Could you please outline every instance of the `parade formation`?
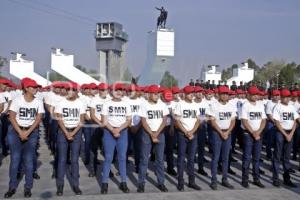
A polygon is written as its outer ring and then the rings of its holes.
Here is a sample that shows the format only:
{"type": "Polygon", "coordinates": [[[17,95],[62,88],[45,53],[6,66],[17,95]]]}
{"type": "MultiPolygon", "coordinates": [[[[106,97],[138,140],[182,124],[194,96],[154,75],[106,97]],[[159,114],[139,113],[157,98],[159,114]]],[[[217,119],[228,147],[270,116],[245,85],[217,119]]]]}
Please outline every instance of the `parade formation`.
{"type": "MultiPolygon", "coordinates": [[[[261,171],[260,166],[262,149],[264,145],[267,157],[273,164],[272,170],[273,174],[272,182],[275,187],[280,187],[280,162],[283,166],[283,184],[289,187],[298,187],[291,180],[292,169],[290,162],[291,154],[296,158],[299,154],[300,126],[300,90],[270,89],[269,93],[261,90],[254,83],[231,90],[227,85],[220,85],[212,89],[203,85],[187,85],[181,89],[177,87],[168,88],[156,85],[142,86],[134,84],[115,83],[110,85],[103,83],[96,85],[95,83],[79,85],[74,82],[53,82],[51,86],[41,87],[33,80],[27,77],[21,80],[20,86],[3,77],[0,81],[1,93],[0,92],[2,154],[10,157],[8,192],[4,193],[4,198],[11,198],[16,192],[21,171],[25,174],[24,197],[31,197],[31,190],[33,186],[33,180],[39,178],[37,165],[39,140],[39,126],[45,127],[47,141],[54,160],[52,178],[56,178],[57,196],[62,196],[64,191],[64,183],[67,165],[70,165],[72,189],[76,195],[81,195],[79,172],[79,159],[81,150],[84,149],[84,164],[94,166],[99,164],[98,150],[103,154],[103,164],[101,174],[101,194],[108,194],[109,180],[113,175],[111,171],[112,163],[117,162],[120,181],[119,189],[125,193],[130,192],[127,182],[127,164],[128,157],[133,156],[138,180],[137,192],[142,193],[146,191],[146,180],[149,158],[155,163],[155,173],[157,177],[157,188],[163,192],[167,192],[168,188],[164,185],[165,173],[177,177],[177,187],[178,191],[184,191],[184,170],[188,176],[188,187],[197,190],[201,190],[200,186],[195,183],[195,171],[204,176],[209,176],[203,167],[205,160],[204,153],[207,146],[211,157],[211,180],[210,187],[214,190],[218,189],[217,175],[220,170],[222,174],[221,184],[230,189],[234,188],[228,179],[228,173],[232,173],[230,162],[233,153],[238,148],[236,142],[242,150],[242,178],[240,182],[243,187],[249,188],[249,166],[252,161],[253,184],[261,188],[265,187],[260,180],[261,171]],[[83,139],[85,145],[80,145],[83,139]]],[[[97,168],[93,168],[88,177],[95,177],[97,168]]]]}
{"type": "MultiPolygon", "coordinates": [[[[119,179],[118,189],[126,194],[133,190],[139,193],[147,192],[147,178],[151,163],[154,163],[155,185],[161,192],[169,192],[166,184],[167,174],[177,179],[176,189],[181,192],[187,187],[198,192],[202,189],[196,181],[197,175],[210,178],[209,187],[213,190],[218,190],[220,184],[227,189],[234,189],[229,176],[237,174],[231,167],[231,163],[236,161],[232,154],[241,153],[241,177],[236,177],[243,188],[249,188],[251,184],[261,189],[266,187],[260,176],[265,173],[261,168],[261,163],[265,160],[272,162],[270,180],[276,189],[283,185],[289,188],[298,188],[297,183],[291,180],[296,172],[292,167],[291,159],[296,161],[300,172],[300,84],[296,83],[290,87],[271,83],[266,87],[262,82],[244,81],[238,82],[247,75],[253,80],[254,70],[248,68],[248,63],[241,69],[243,76],[233,80],[228,87],[227,81],[221,81],[221,75],[211,80],[192,81],[181,88],[177,86],[165,87],[153,82],[161,74],[159,70],[165,69],[169,60],[174,56],[174,30],[165,27],[169,12],[163,7],[154,7],[161,13],[157,20],[157,30],[151,32],[149,41],[155,51],[149,51],[147,68],[155,67],[142,74],[140,84],[133,76],[131,82],[116,81],[121,73],[115,69],[108,72],[113,64],[117,63],[121,66],[124,51],[123,45],[129,40],[120,23],[98,23],[96,33],[97,47],[106,80],[85,79],[81,76],[90,77],[79,70],[71,76],[66,76],[70,81],[54,81],[50,84],[44,80],[45,85],[31,77],[24,77],[18,68],[11,67],[12,75],[22,75],[20,83],[16,84],[7,77],[0,77],[0,119],[1,158],[9,160],[9,181],[3,198],[11,198],[16,194],[20,181],[24,175],[24,198],[31,198],[35,180],[40,179],[38,162],[41,134],[45,135],[46,145],[52,157],[52,171],[47,171],[56,182],[56,196],[63,196],[67,178],[75,195],[83,195],[80,185],[80,159],[82,158],[85,166],[89,166],[88,177],[96,179],[100,186],[100,194],[108,194],[112,177],[119,179]],[[133,161],[136,178],[136,189],[128,186],[129,159],[133,161]],[[210,163],[210,171],[205,170],[204,163],[210,163]],[[111,172],[114,164],[118,173],[111,172]],[[70,79],[74,77],[81,79],[76,81],[70,79]],[[222,179],[218,181],[218,174],[222,175],[222,179]],[[92,83],[80,84],[87,80],[92,83]],[[152,77],[143,77],[144,73],[152,77]]],[[[73,56],[68,56],[62,53],[62,49],[58,49],[53,53],[55,68],[61,69],[62,75],[73,73],[60,63],[69,63],[68,67],[73,67],[73,56]],[[71,62],[57,62],[62,60],[71,62]]],[[[25,60],[21,58],[21,54],[17,54],[16,66],[25,60]]],[[[213,68],[214,73],[207,73],[211,77],[216,73],[214,65],[213,68]]],[[[34,73],[32,62],[31,72],[34,73]]]]}

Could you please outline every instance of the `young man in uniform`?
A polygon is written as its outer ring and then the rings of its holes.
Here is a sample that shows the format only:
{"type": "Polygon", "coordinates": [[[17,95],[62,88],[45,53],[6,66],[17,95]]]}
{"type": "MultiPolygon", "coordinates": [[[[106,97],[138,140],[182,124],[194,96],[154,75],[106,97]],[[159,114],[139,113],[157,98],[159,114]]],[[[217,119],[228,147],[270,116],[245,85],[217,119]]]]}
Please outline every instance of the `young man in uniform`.
{"type": "Polygon", "coordinates": [[[5,158],[8,154],[8,145],[5,138],[7,137],[8,129],[8,128],[10,124],[8,117],[9,119],[9,115],[8,109],[12,101],[12,97],[10,93],[7,90],[8,86],[10,81],[6,79],[0,79],[0,92],[1,96],[3,96],[5,100],[3,109],[0,116],[1,122],[2,123],[1,130],[2,131],[1,136],[2,152],[2,154],[5,158]]]}
{"type": "Polygon", "coordinates": [[[37,91],[37,83],[33,80],[28,78],[24,78],[21,82],[24,94],[20,96],[13,100],[9,108],[9,118],[11,125],[8,132],[7,139],[9,147],[11,154],[9,175],[10,179],[8,192],[5,193],[4,197],[8,198],[12,197],[15,193],[18,185],[17,174],[20,167],[23,163],[25,170],[25,174],[24,197],[27,198],[31,197],[31,190],[33,186],[33,176],[34,168],[33,164],[34,162],[38,139],[38,126],[41,121],[42,117],[42,113],[44,113],[44,109],[42,101],[39,100],[34,97],[37,91]]]}
{"type": "Polygon", "coordinates": [[[177,172],[174,168],[174,147],[176,144],[176,133],[174,125],[174,110],[179,101],[180,100],[173,99],[173,95],[171,91],[169,89],[165,89],[162,93],[161,98],[161,100],[165,103],[169,110],[169,115],[167,116],[167,120],[165,130],[165,139],[166,141],[165,150],[167,165],[167,173],[172,176],[177,176],[177,172]]]}
{"type": "Polygon", "coordinates": [[[291,94],[289,90],[283,89],[281,92],[281,98],[280,102],[274,107],[273,114],[273,118],[275,121],[275,125],[277,129],[277,133],[275,135],[275,143],[273,163],[273,185],[280,188],[279,173],[279,168],[281,157],[283,158],[283,169],[284,173],[283,176],[284,184],[290,187],[298,187],[290,180],[290,170],[291,168],[290,161],[292,146],[293,135],[294,135],[296,128],[296,120],[298,120],[299,116],[296,110],[293,106],[289,104],[291,94]]]}
{"type": "Polygon", "coordinates": [[[67,90],[67,97],[59,102],[54,111],[57,117],[57,121],[59,126],[57,137],[57,151],[58,155],[57,174],[56,184],[57,186],[57,196],[63,196],[64,181],[64,177],[66,173],[66,168],[68,153],[68,148],[70,149],[71,165],[71,176],[72,188],[76,195],[81,195],[82,193],[79,187],[79,163],[80,147],[82,136],[82,128],[86,111],[86,108],[82,101],[78,97],[78,93],[79,85],[73,82],[69,82],[67,90]]]}
{"type": "Polygon", "coordinates": [[[262,134],[266,124],[266,118],[265,109],[263,105],[257,102],[257,96],[259,92],[258,88],[255,86],[253,86],[248,89],[248,100],[243,105],[240,118],[241,118],[241,127],[243,130],[243,147],[242,170],[242,186],[248,189],[249,185],[249,168],[252,157],[253,164],[252,162],[253,180],[254,178],[253,184],[261,188],[264,188],[264,185],[260,181],[260,175],[259,171],[260,161],[260,157],[262,145],[262,134]]]}
{"type": "Polygon", "coordinates": [[[217,167],[220,155],[221,153],[222,161],[222,174],[223,172],[222,185],[228,188],[233,189],[233,187],[228,181],[228,163],[229,155],[231,144],[231,133],[235,125],[236,115],[236,108],[232,104],[228,103],[229,97],[229,91],[228,87],[224,86],[220,86],[218,89],[219,96],[219,100],[212,103],[209,113],[211,126],[212,126],[212,151],[213,155],[212,156],[211,171],[212,175],[210,187],[214,190],[217,190],[217,167]]]}
{"type": "Polygon", "coordinates": [[[102,171],[102,175],[101,194],[107,194],[108,190],[108,184],[109,176],[111,169],[111,165],[113,160],[115,149],[117,150],[117,155],[119,167],[119,171],[121,179],[121,182],[119,188],[121,190],[125,193],[131,192],[127,186],[127,176],[126,159],[128,144],[128,130],[127,130],[131,123],[131,109],[127,101],[122,100],[124,87],[122,83],[116,83],[112,85],[111,91],[112,95],[112,99],[104,103],[103,107],[103,111],[101,117],[105,126],[103,138],[103,142],[104,148],[105,158],[102,171]]]}
{"type": "Polygon", "coordinates": [[[205,172],[204,167],[204,163],[207,162],[204,156],[205,150],[205,145],[207,138],[207,112],[209,109],[209,105],[205,100],[203,94],[204,91],[202,87],[198,86],[196,86],[195,89],[195,96],[194,101],[198,107],[201,124],[199,125],[197,137],[198,143],[197,141],[198,149],[198,173],[204,176],[208,176],[207,172],[205,172]]]}
{"type": "Polygon", "coordinates": [[[159,100],[159,87],[156,85],[151,85],[148,89],[149,96],[148,101],[144,101],[144,102],[141,106],[140,114],[143,128],[141,150],[141,157],[139,169],[138,186],[137,192],[141,193],[144,192],[146,174],[147,172],[149,157],[152,146],[154,146],[156,174],[158,183],[158,188],[163,192],[167,192],[168,190],[164,184],[165,179],[164,168],[164,160],[165,138],[164,131],[166,124],[167,116],[169,113],[167,106],[159,100]]]}
{"type": "Polygon", "coordinates": [[[179,128],[178,139],[178,159],[177,163],[178,173],[178,183],[177,188],[180,192],[184,190],[184,182],[183,175],[185,167],[185,158],[187,152],[187,171],[189,182],[187,186],[196,190],[202,190],[195,182],[194,166],[194,162],[197,146],[197,139],[198,133],[197,131],[199,127],[200,123],[199,117],[200,117],[198,105],[193,101],[194,95],[194,86],[187,86],[182,89],[185,94],[185,101],[180,101],[176,107],[174,112],[175,116],[175,122],[179,128]]]}
{"type": "MultiPolygon", "coordinates": [[[[141,122],[139,114],[141,103],[141,98],[139,98],[139,96],[140,88],[136,85],[131,84],[128,88],[127,90],[127,94],[128,98],[127,101],[129,104],[131,109],[132,119],[130,126],[128,130],[128,150],[129,150],[132,143],[133,148],[134,160],[135,168],[135,172],[138,173],[138,170],[140,158],[141,138],[141,122]]],[[[129,152],[127,152],[127,157],[129,156],[129,152]]]]}
{"type": "Polygon", "coordinates": [[[267,159],[272,160],[273,158],[272,148],[274,147],[276,130],[275,122],[273,118],[273,110],[277,103],[278,104],[280,100],[280,91],[278,90],[273,90],[271,93],[271,100],[268,101],[266,105],[266,112],[265,110],[268,119],[267,126],[265,134],[266,146],[266,151],[267,159]]]}
{"type": "Polygon", "coordinates": [[[100,163],[98,159],[98,155],[97,150],[98,152],[98,146],[102,151],[102,143],[103,129],[104,127],[101,116],[102,115],[103,107],[104,103],[110,100],[110,96],[108,95],[108,91],[109,85],[105,83],[99,83],[98,88],[99,94],[94,96],[91,101],[90,108],[90,112],[91,118],[94,122],[98,126],[94,132],[93,137],[92,135],[91,149],[93,153],[94,158],[93,159],[93,168],[89,174],[89,177],[93,177],[96,175],[97,165],[97,164],[101,164],[100,163]]]}

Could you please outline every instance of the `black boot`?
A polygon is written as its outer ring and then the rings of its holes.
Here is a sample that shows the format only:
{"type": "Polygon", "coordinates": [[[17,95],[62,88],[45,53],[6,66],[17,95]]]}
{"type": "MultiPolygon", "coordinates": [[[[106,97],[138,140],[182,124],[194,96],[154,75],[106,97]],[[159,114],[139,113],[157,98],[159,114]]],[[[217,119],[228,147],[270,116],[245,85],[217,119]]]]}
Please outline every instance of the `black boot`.
{"type": "Polygon", "coordinates": [[[37,180],[41,179],[40,178],[40,177],[37,172],[34,172],[33,174],[33,178],[37,180]]]}
{"type": "Polygon", "coordinates": [[[289,172],[285,172],[283,175],[284,184],[288,186],[293,188],[297,188],[297,185],[295,184],[291,181],[289,172]]]}
{"type": "Polygon", "coordinates": [[[177,172],[172,168],[167,168],[167,173],[172,176],[177,176],[177,172]]]}
{"type": "Polygon", "coordinates": [[[78,186],[74,187],[73,186],[73,190],[76,195],[81,195],[82,193],[82,192],[78,186]]]}
{"type": "Polygon", "coordinates": [[[56,195],[58,196],[62,196],[63,194],[63,186],[58,186],[57,189],[56,195]]]}
{"type": "Polygon", "coordinates": [[[253,184],[261,188],[265,188],[265,186],[261,183],[259,179],[257,179],[253,181],[253,184]]]}
{"type": "Polygon", "coordinates": [[[204,176],[208,176],[207,172],[204,172],[206,171],[202,168],[199,168],[197,172],[200,174],[204,176]]]}
{"type": "Polygon", "coordinates": [[[138,193],[144,193],[144,184],[139,184],[137,190],[138,193]]]}
{"type": "Polygon", "coordinates": [[[10,198],[16,193],[16,189],[10,189],[5,193],[4,198],[10,198]]]}
{"type": "Polygon", "coordinates": [[[125,193],[129,193],[130,191],[128,187],[127,186],[126,182],[121,182],[121,185],[120,183],[119,189],[123,191],[125,193]]]}
{"type": "Polygon", "coordinates": [[[194,182],[189,182],[188,185],[188,187],[193,189],[196,190],[201,190],[201,187],[199,186],[193,181],[194,182]]]}
{"type": "Polygon", "coordinates": [[[177,187],[178,191],[184,191],[184,184],[182,183],[178,183],[177,187]]]}
{"type": "Polygon", "coordinates": [[[101,186],[101,194],[107,194],[108,190],[108,183],[102,183],[101,186]]]}
{"type": "Polygon", "coordinates": [[[245,188],[249,188],[249,184],[248,180],[242,180],[242,181],[241,185],[245,188]]]}
{"type": "Polygon", "coordinates": [[[30,198],[32,194],[30,189],[25,189],[24,192],[24,197],[26,198],[30,198]]]}

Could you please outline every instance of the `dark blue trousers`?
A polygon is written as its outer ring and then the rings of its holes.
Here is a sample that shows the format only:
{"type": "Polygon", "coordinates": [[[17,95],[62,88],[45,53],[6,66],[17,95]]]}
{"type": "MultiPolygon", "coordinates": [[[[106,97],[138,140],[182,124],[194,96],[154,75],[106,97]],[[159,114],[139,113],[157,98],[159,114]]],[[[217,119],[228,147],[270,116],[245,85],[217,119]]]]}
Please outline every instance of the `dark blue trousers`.
{"type": "Polygon", "coordinates": [[[267,124],[267,130],[265,134],[264,133],[264,137],[266,145],[266,153],[267,157],[272,158],[273,154],[272,152],[272,148],[274,148],[275,142],[275,136],[277,132],[277,130],[275,126],[274,127],[273,123],[269,122],[267,124]]]}
{"type": "Polygon", "coordinates": [[[9,122],[8,115],[6,114],[2,114],[1,119],[2,124],[1,129],[1,136],[0,140],[1,138],[2,153],[3,155],[7,155],[8,153],[9,148],[8,147],[7,139],[8,129],[10,125],[10,120],[9,122]]]}
{"type": "Polygon", "coordinates": [[[139,168],[139,172],[138,183],[144,185],[148,166],[149,158],[152,146],[153,146],[153,150],[155,154],[155,170],[157,178],[158,184],[164,184],[165,177],[164,170],[164,158],[165,140],[165,136],[164,132],[160,133],[158,137],[159,143],[153,144],[153,143],[148,133],[146,133],[144,129],[142,135],[141,156],[139,168]]]}
{"type": "Polygon", "coordinates": [[[283,133],[277,132],[275,135],[275,144],[273,156],[273,180],[276,181],[279,179],[280,164],[281,156],[283,159],[283,171],[284,173],[288,173],[291,167],[290,160],[292,147],[293,141],[289,142],[287,142],[282,134],[283,133]]]}
{"type": "Polygon", "coordinates": [[[176,146],[176,142],[177,132],[178,131],[175,127],[174,130],[174,132],[172,136],[169,132],[170,130],[170,126],[166,126],[165,131],[165,143],[166,141],[165,150],[167,164],[167,168],[170,169],[174,169],[174,147],[176,146]]]}
{"type": "Polygon", "coordinates": [[[186,137],[184,135],[182,132],[179,132],[178,135],[178,158],[177,162],[178,174],[178,184],[184,184],[183,174],[184,172],[185,166],[184,162],[186,157],[187,157],[187,172],[189,179],[189,183],[194,183],[195,181],[195,177],[194,170],[195,172],[194,165],[194,160],[196,152],[197,146],[197,133],[192,140],[190,140],[186,137]]]}
{"type": "Polygon", "coordinates": [[[204,165],[205,146],[207,134],[206,132],[207,128],[207,124],[206,123],[202,123],[199,128],[198,131],[197,135],[198,147],[198,169],[203,169],[204,165]]]}
{"type": "Polygon", "coordinates": [[[68,154],[68,147],[70,148],[71,160],[71,182],[72,186],[77,187],[79,186],[79,161],[80,149],[82,133],[81,129],[79,130],[75,136],[73,141],[68,141],[63,133],[60,128],[57,135],[57,151],[58,155],[57,172],[57,177],[56,182],[57,186],[63,186],[64,184],[64,177],[66,173],[66,166],[68,154]]]}
{"type": "Polygon", "coordinates": [[[109,178],[109,174],[111,170],[111,165],[113,160],[115,149],[117,150],[117,155],[121,180],[121,182],[126,182],[127,176],[126,159],[128,143],[128,133],[127,129],[123,129],[120,134],[121,135],[119,138],[115,138],[108,129],[104,129],[103,141],[105,156],[105,158],[103,166],[102,179],[102,183],[108,183],[109,178]]]}
{"type": "Polygon", "coordinates": [[[212,133],[212,149],[213,155],[212,153],[211,172],[212,177],[211,180],[213,182],[217,182],[217,172],[218,162],[221,154],[222,160],[222,168],[223,180],[227,180],[228,176],[228,166],[229,154],[231,146],[231,135],[225,140],[223,140],[217,132],[213,130],[212,133]]]}
{"type": "Polygon", "coordinates": [[[249,133],[245,132],[244,131],[243,140],[243,145],[244,143],[243,151],[244,149],[242,160],[242,178],[244,181],[248,181],[249,179],[249,168],[251,160],[252,158],[252,169],[253,179],[255,180],[259,180],[260,176],[259,169],[260,165],[260,161],[262,145],[262,139],[258,140],[255,140],[249,133]]]}
{"type": "Polygon", "coordinates": [[[132,133],[129,128],[128,131],[128,150],[131,143],[133,147],[134,157],[134,158],[136,170],[137,172],[138,170],[141,154],[141,140],[142,132],[142,128],[140,128],[136,133],[132,133]]]}
{"type": "Polygon", "coordinates": [[[10,179],[9,186],[10,189],[16,189],[18,185],[17,174],[19,170],[19,168],[22,164],[24,165],[25,173],[25,183],[24,188],[29,190],[32,189],[33,185],[34,160],[35,158],[37,144],[38,138],[38,129],[35,129],[29,136],[28,140],[26,141],[21,141],[18,135],[15,130],[12,126],[10,126],[8,132],[7,139],[10,151],[10,157],[11,161],[10,162],[9,175],[10,179]]]}
{"type": "Polygon", "coordinates": [[[85,149],[84,147],[85,162],[88,163],[90,162],[90,159],[93,148],[92,147],[92,141],[91,143],[93,136],[94,132],[95,134],[95,129],[96,128],[92,127],[92,123],[90,122],[86,123],[87,126],[83,128],[84,140],[84,145],[85,149]]]}

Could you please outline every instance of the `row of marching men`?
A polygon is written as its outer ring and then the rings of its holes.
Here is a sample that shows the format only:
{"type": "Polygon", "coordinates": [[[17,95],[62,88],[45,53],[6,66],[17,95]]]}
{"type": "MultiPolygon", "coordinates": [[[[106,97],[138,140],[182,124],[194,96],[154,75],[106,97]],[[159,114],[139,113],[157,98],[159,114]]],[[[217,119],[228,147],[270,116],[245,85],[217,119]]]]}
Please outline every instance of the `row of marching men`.
{"type": "MultiPolygon", "coordinates": [[[[259,187],[264,187],[260,180],[260,160],[262,145],[262,140],[267,134],[267,151],[273,163],[273,185],[279,188],[279,165],[282,157],[284,171],[283,178],[284,184],[296,188],[290,177],[291,168],[290,159],[294,139],[296,145],[299,141],[299,127],[296,131],[299,121],[299,91],[296,95],[287,90],[278,91],[274,90],[270,100],[254,86],[249,88],[247,92],[237,90],[235,95],[225,86],[221,86],[214,91],[210,90],[204,90],[200,87],[187,86],[180,90],[176,87],[169,89],[153,85],[146,87],[141,87],[134,85],[125,86],[119,82],[110,86],[104,83],[98,86],[94,84],[83,85],[79,92],[79,85],[73,82],[61,83],[55,83],[51,89],[41,90],[35,81],[25,77],[21,83],[22,91],[15,95],[7,109],[10,123],[6,137],[10,153],[9,188],[3,197],[8,198],[15,194],[18,183],[17,175],[21,166],[24,166],[25,175],[24,196],[30,198],[36,169],[38,141],[39,137],[38,128],[44,117],[44,122],[49,138],[50,147],[54,155],[54,177],[56,178],[57,196],[63,195],[64,183],[67,163],[70,159],[71,171],[71,183],[74,191],[78,196],[82,193],[79,186],[79,159],[81,146],[82,134],[84,135],[85,164],[97,164],[97,145],[102,144],[104,159],[101,175],[101,193],[105,195],[108,191],[108,184],[111,171],[111,165],[115,156],[118,161],[118,168],[121,180],[119,188],[126,194],[130,191],[127,185],[127,172],[126,165],[128,148],[133,147],[135,164],[138,175],[138,185],[137,192],[144,192],[149,158],[150,154],[154,154],[155,172],[157,179],[157,186],[163,193],[168,191],[165,182],[164,154],[166,154],[168,174],[177,175],[178,183],[176,188],[180,191],[184,191],[184,180],[185,158],[187,162],[188,187],[198,190],[202,189],[195,183],[195,157],[198,152],[198,173],[207,175],[203,168],[206,136],[211,153],[211,182],[210,187],[214,190],[218,189],[217,180],[218,167],[222,172],[222,185],[232,190],[233,186],[228,180],[228,173],[230,161],[229,156],[233,149],[235,138],[238,134],[243,146],[242,171],[242,187],[249,188],[249,167],[252,159],[253,165],[253,183],[259,187]],[[177,142],[177,173],[174,166],[174,151],[177,142]],[[94,157],[91,162],[91,152],[94,157]]],[[[0,102],[2,110],[6,100],[3,97],[0,102]]],[[[5,81],[0,81],[0,86],[6,85],[5,81]]],[[[95,176],[95,171],[91,171],[89,176],[95,176]]],[[[300,146],[295,145],[295,154],[300,146]]]]}

